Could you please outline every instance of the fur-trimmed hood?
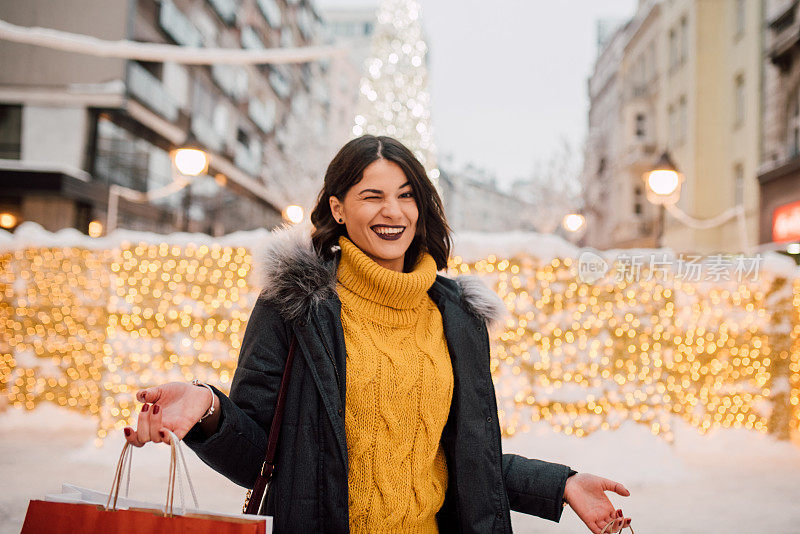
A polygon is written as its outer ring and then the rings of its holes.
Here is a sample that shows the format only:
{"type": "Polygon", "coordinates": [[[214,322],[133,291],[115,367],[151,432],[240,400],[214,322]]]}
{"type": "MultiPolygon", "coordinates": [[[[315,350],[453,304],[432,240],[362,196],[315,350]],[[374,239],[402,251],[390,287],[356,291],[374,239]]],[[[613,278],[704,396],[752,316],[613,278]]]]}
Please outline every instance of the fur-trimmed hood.
{"type": "MultiPolygon", "coordinates": [[[[331,261],[324,261],[314,250],[311,243],[311,229],[310,224],[292,227],[283,227],[272,232],[259,251],[255,252],[255,261],[261,289],[260,297],[277,304],[282,316],[288,320],[299,320],[305,318],[324,301],[337,296],[336,290],[338,257],[331,261]]],[[[452,279],[457,285],[460,303],[468,312],[484,321],[489,328],[498,324],[507,316],[508,311],[503,301],[476,276],[460,275],[452,279]]]]}

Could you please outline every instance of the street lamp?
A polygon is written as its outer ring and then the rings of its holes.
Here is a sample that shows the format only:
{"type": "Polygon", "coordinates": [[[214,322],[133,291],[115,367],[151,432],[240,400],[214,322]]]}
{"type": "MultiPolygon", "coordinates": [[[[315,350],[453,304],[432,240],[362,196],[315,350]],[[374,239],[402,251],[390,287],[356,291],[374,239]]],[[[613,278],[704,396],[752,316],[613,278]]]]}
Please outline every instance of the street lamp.
{"type": "Polygon", "coordinates": [[[582,229],[585,224],[585,218],[583,215],[576,213],[572,213],[565,215],[562,221],[562,226],[568,231],[573,232],[577,232],[582,229]]]}
{"type": "Polygon", "coordinates": [[[132,189],[116,184],[111,184],[109,188],[109,195],[107,221],[107,234],[116,229],[119,198],[121,197],[134,202],[152,202],[170,195],[189,185],[191,178],[206,172],[209,164],[209,159],[206,152],[198,148],[183,147],[176,150],[172,153],[172,160],[175,171],[172,182],[160,188],[143,192],[132,189]]]}
{"type": "Polygon", "coordinates": [[[716,216],[708,219],[697,219],[687,214],[676,205],[680,197],[681,186],[684,180],[684,175],[677,170],[668,153],[664,152],[651,170],[643,174],[642,178],[646,186],[646,198],[652,203],[660,207],[659,218],[659,228],[657,236],[657,246],[662,246],[665,223],[665,211],[669,211],[673,216],[684,224],[695,229],[708,229],[722,224],[735,216],[738,221],[742,252],[748,250],[747,239],[747,234],[744,205],[740,203],[716,216]]]}
{"type": "Polygon", "coordinates": [[[284,219],[294,224],[299,224],[303,219],[304,212],[302,207],[297,205],[290,205],[285,208],[282,214],[284,219]]]}
{"type": "Polygon", "coordinates": [[[643,174],[642,178],[645,183],[646,195],[648,201],[659,207],[659,218],[658,233],[656,239],[658,248],[662,246],[665,223],[665,206],[675,206],[680,196],[680,191],[684,178],[670,158],[668,152],[664,152],[651,170],[643,174]]]}
{"type": "Polygon", "coordinates": [[[582,237],[586,230],[586,218],[581,213],[569,213],[563,217],[561,225],[568,233],[571,240],[576,241],[582,237]]]}
{"type": "Polygon", "coordinates": [[[173,160],[176,167],[180,174],[187,176],[197,176],[207,171],[208,165],[208,155],[202,150],[194,148],[180,148],[175,151],[173,155],[173,160]]]}

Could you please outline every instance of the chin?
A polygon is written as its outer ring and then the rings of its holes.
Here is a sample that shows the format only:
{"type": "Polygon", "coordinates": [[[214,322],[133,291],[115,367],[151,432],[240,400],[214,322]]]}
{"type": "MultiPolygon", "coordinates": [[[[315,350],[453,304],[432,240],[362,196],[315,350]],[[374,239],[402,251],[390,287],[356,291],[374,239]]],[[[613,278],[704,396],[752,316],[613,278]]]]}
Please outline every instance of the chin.
{"type": "Polygon", "coordinates": [[[376,238],[378,242],[372,247],[371,254],[385,261],[391,261],[399,258],[403,258],[410,246],[412,242],[404,243],[398,242],[392,243],[388,243],[380,241],[380,238],[376,238]]]}

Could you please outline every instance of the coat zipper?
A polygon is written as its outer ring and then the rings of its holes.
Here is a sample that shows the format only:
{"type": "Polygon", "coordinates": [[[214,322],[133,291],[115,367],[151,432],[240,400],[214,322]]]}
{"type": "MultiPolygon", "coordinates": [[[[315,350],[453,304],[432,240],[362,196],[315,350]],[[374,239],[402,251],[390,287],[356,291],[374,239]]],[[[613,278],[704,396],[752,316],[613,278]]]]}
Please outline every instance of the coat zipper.
{"type": "Polygon", "coordinates": [[[325,341],[324,336],[322,336],[320,329],[317,323],[316,318],[312,318],[313,323],[316,331],[334,368],[335,375],[337,383],[337,388],[341,393],[341,386],[340,379],[337,367],[335,361],[331,352],[325,341]]]}

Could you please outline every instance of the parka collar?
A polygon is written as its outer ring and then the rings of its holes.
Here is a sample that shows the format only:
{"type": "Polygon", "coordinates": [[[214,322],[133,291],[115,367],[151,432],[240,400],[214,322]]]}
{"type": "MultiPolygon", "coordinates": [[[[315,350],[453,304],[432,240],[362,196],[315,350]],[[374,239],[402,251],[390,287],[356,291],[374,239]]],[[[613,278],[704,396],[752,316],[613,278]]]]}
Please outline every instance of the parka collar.
{"type": "MultiPolygon", "coordinates": [[[[312,247],[310,224],[291,227],[282,227],[270,233],[266,243],[261,244],[261,251],[256,253],[256,264],[261,290],[259,297],[276,303],[284,319],[292,322],[306,320],[326,301],[338,298],[336,290],[339,253],[331,260],[323,260],[312,247]]],[[[460,275],[452,279],[440,274],[428,293],[437,300],[449,297],[471,314],[479,318],[489,327],[503,321],[508,312],[504,302],[476,276],[460,275]]]]}

